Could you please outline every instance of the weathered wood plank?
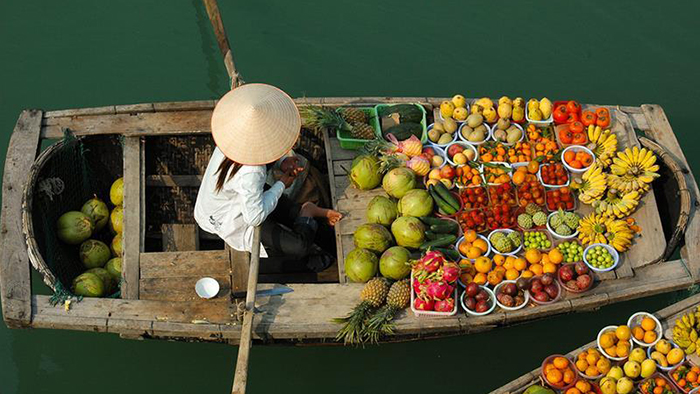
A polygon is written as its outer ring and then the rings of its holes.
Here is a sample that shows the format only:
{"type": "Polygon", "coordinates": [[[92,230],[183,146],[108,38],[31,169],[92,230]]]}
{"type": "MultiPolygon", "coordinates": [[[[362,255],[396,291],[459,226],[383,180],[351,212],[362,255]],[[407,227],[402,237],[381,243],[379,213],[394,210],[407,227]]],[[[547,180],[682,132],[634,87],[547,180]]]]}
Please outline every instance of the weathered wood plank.
{"type": "Polygon", "coordinates": [[[199,249],[198,225],[194,224],[162,224],[161,229],[163,236],[163,248],[165,252],[176,251],[195,251],[199,249]]]}
{"type": "Polygon", "coordinates": [[[124,225],[122,273],[123,277],[122,290],[122,297],[129,299],[139,299],[139,264],[140,254],[143,250],[143,240],[142,236],[144,224],[141,219],[142,195],[142,166],[146,165],[142,161],[144,147],[140,137],[129,137],[125,139],[123,151],[124,155],[124,225]]]}
{"type": "Polygon", "coordinates": [[[115,114],[116,110],[115,106],[105,106],[103,107],[96,107],[73,109],[47,111],[44,116],[47,118],[62,117],[84,116],[101,115],[108,115],[115,114]]]}
{"type": "Polygon", "coordinates": [[[229,254],[231,283],[233,292],[241,292],[246,290],[247,286],[247,281],[249,270],[250,254],[247,252],[238,251],[232,248],[227,245],[226,248],[229,254]]]}
{"type": "Polygon", "coordinates": [[[199,187],[203,176],[201,175],[148,175],[146,178],[146,186],[165,187],[199,187]]]}
{"type": "Polygon", "coordinates": [[[647,135],[666,148],[669,152],[680,164],[684,168],[688,170],[685,176],[692,200],[694,209],[691,209],[690,217],[685,235],[685,254],[688,267],[695,280],[700,280],[700,221],[697,216],[698,214],[697,206],[700,193],[692,171],[689,166],[687,160],[671,127],[663,108],[657,105],[646,104],[641,106],[648,123],[649,129],[645,131],[647,135]]]}
{"type": "Polygon", "coordinates": [[[39,135],[43,112],[38,110],[25,110],[20,115],[10,138],[4,169],[2,189],[2,216],[0,220],[0,299],[2,303],[3,318],[7,326],[11,328],[19,328],[28,326],[31,320],[31,278],[27,248],[22,231],[22,202],[23,190],[28,179],[31,166],[38,153],[40,140],[39,135]]]}
{"type": "MultiPolygon", "coordinates": [[[[334,156],[342,151],[339,146],[337,139],[330,136],[329,133],[324,133],[324,148],[326,151],[326,156],[331,197],[332,205],[333,209],[338,210],[338,200],[339,196],[336,184],[336,180],[337,178],[334,163],[333,165],[334,156]],[[337,149],[333,149],[332,141],[335,141],[337,149]]],[[[337,275],[339,283],[346,283],[347,279],[345,273],[345,255],[343,254],[342,239],[339,225],[334,226],[334,231],[336,243],[337,267],[337,275]]]]}
{"type": "Polygon", "coordinates": [[[140,258],[140,278],[155,278],[201,276],[223,276],[232,274],[227,250],[214,250],[212,251],[193,251],[173,252],[151,253],[141,253],[140,258]]]}
{"type": "Polygon", "coordinates": [[[153,103],[140,103],[142,104],[120,105],[115,105],[115,113],[120,114],[126,113],[129,114],[133,114],[143,112],[153,112],[155,111],[153,103]]]}
{"type": "Polygon", "coordinates": [[[163,112],[184,111],[207,110],[213,110],[215,106],[216,102],[213,100],[201,100],[199,101],[168,102],[162,103],[154,103],[153,105],[155,112],[163,112]]]}
{"type": "MultiPolygon", "coordinates": [[[[195,301],[200,299],[195,291],[195,283],[203,276],[198,275],[187,277],[176,277],[142,278],[140,281],[140,299],[145,300],[178,301],[195,301]]],[[[226,275],[216,276],[209,276],[213,278],[220,284],[220,289],[216,298],[228,300],[230,296],[231,288],[230,276],[226,275]]]]}

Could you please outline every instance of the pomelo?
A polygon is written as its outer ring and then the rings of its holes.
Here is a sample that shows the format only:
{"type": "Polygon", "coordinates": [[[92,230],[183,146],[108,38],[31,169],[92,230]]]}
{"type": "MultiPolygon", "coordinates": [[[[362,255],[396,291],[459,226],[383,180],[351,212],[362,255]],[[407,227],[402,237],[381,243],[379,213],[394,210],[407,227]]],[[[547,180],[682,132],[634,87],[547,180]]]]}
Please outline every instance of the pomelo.
{"type": "Polygon", "coordinates": [[[121,257],[123,253],[122,244],[122,236],[121,234],[117,234],[113,239],[111,243],[111,251],[113,256],[116,257],[121,257]]]}
{"type": "Polygon", "coordinates": [[[118,234],[122,233],[123,227],[123,206],[116,206],[112,211],[110,215],[110,219],[109,224],[110,229],[114,234],[118,234]]]}
{"type": "Polygon", "coordinates": [[[122,259],[118,257],[109,260],[104,267],[110,275],[115,282],[115,283],[119,283],[121,281],[122,273],[122,259]]]}
{"type": "Polygon", "coordinates": [[[100,241],[92,239],[90,239],[80,244],[79,253],[80,260],[87,269],[94,268],[102,268],[111,257],[111,253],[109,247],[104,243],[100,241]]]}
{"type": "Polygon", "coordinates": [[[406,278],[410,274],[411,268],[408,263],[410,256],[410,252],[405,248],[401,246],[395,246],[388,249],[380,256],[379,268],[381,275],[389,279],[400,280],[406,278]]]}
{"type": "Polygon", "coordinates": [[[76,245],[88,239],[92,235],[93,227],[93,223],[90,217],[79,211],[69,211],[60,216],[57,222],[57,235],[60,240],[68,244],[76,245]]]}
{"type": "Polygon", "coordinates": [[[123,201],[123,178],[119,178],[111,185],[110,192],[110,200],[114,206],[118,206],[122,205],[123,201]]]}
{"type": "Polygon", "coordinates": [[[98,231],[102,230],[107,223],[109,219],[110,213],[108,208],[106,204],[100,199],[95,197],[89,200],[82,206],[81,211],[91,219],[94,224],[94,230],[98,231]]]}
{"type": "Polygon", "coordinates": [[[356,248],[349,253],[345,260],[345,268],[347,276],[352,282],[366,282],[377,274],[378,258],[373,252],[367,249],[360,248],[356,248]]]}
{"type": "Polygon", "coordinates": [[[102,279],[104,286],[104,290],[105,294],[111,294],[112,292],[114,281],[112,277],[105,268],[91,268],[85,272],[94,274],[98,276],[102,279]]]}
{"type": "Polygon", "coordinates": [[[74,279],[72,285],[72,290],[75,295],[87,297],[100,297],[104,295],[104,282],[99,276],[93,273],[85,272],[74,279]]]}

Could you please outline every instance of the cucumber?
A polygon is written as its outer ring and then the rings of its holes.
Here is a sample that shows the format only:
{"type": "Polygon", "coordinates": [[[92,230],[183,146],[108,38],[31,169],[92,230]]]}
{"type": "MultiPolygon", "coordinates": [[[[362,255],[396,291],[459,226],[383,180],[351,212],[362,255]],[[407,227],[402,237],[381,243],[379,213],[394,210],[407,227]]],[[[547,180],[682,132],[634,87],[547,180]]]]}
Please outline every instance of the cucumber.
{"type": "Polygon", "coordinates": [[[458,211],[452,207],[452,206],[442,199],[440,195],[436,192],[435,188],[432,184],[429,188],[429,192],[431,196],[435,202],[438,207],[439,212],[444,215],[452,215],[458,211]]]}
{"type": "Polygon", "coordinates": [[[435,240],[445,235],[446,234],[436,233],[429,230],[425,232],[425,234],[426,238],[430,240],[435,240]]]}
{"type": "Polygon", "coordinates": [[[441,225],[447,223],[452,223],[451,221],[434,217],[431,217],[424,216],[419,218],[426,226],[437,225],[441,225]]]}
{"type": "Polygon", "coordinates": [[[423,131],[423,125],[416,123],[402,123],[395,126],[393,126],[385,130],[382,130],[382,135],[386,138],[387,134],[391,133],[395,136],[398,141],[403,141],[410,138],[414,134],[419,140],[422,139],[423,131]]]}
{"type": "Polygon", "coordinates": [[[458,261],[460,260],[460,256],[458,252],[456,251],[457,250],[444,248],[437,247],[431,249],[434,250],[441,252],[448,260],[453,261],[458,261]]]}
{"type": "Polygon", "coordinates": [[[437,225],[431,225],[430,227],[430,231],[434,233],[447,234],[456,234],[458,231],[458,227],[459,227],[458,223],[450,221],[445,221],[448,223],[437,225]]]}
{"type": "Polygon", "coordinates": [[[453,244],[456,240],[456,235],[444,235],[443,237],[423,243],[420,247],[421,250],[425,250],[429,248],[433,248],[447,246],[453,244]]]}
{"type": "Polygon", "coordinates": [[[398,105],[393,105],[379,108],[378,113],[379,117],[388,117],[394,114],[399,114],[399,123],[420,123],[423,119],[423,112],[417,105],[413,104],[396,104],[398,105]]]}
{"type": "Polygon", "coordinates": [[[435,186],[436,191],[443,199],[447,203],[451,206],[457,211],[460,209],[460,202],[456,199],[454,195],[453,196],[442,182],[438,182],[435,186]]]}

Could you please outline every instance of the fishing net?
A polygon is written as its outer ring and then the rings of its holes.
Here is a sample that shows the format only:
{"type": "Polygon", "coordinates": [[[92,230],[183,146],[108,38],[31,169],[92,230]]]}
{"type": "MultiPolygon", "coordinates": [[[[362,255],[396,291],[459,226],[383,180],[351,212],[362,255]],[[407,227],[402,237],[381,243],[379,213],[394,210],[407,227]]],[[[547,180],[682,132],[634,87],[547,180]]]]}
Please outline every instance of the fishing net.
{"type": "MultiPolygon", "coordinates": [[[[86,270],[79,258],[79,245],[68,245],[57,238],[57,220],[64,213],[70,211],[79,211],[84,203],[95,196],[106,202],[111,211],[113,207],[110,202],[109,195],[111,184],[123,174],[122,145],[120,139],[115,136],[101,136],[77,138],[67,132],[63,139],[46,150],[42,155],[43,165],[33,168],[40,173],[34,174],[35,183],[30,186],[32,196],[30,215],[33,227],[33,235],[40,257],[37,268],[44,276],[47,283],[55,292],[53,302],[60,302],[73,296],[70,291],[72,280],[86,270]]],[[[113,237],[107,225],[101,231],[93,233],[92,238],[110,245],[113,237]]],[[[119,297],[118,287],[115,293],[107,296],[119,297]]]]}

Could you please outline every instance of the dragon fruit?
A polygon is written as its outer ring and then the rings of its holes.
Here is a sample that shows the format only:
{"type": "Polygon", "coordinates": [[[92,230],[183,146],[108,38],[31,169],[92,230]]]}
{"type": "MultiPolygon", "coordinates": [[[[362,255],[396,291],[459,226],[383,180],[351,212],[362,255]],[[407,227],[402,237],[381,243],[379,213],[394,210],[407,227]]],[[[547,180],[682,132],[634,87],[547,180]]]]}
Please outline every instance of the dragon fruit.
{"type": "Polygon", "coordinates": [[[449,283],[454,283],[459,276],[461,272],[459,267],[456,263],[452,262],[447,262],[443,264],[442,271],[442,279],[449,283]]]}
{"type": "Polygon", "coordinates": [[[408,161],[407,166],[412,170],[419,176],[425,176],[430,170],[431,166],[429,161],[425,157],[421,156],[415,156],[408,161]]]}
{"type": "Polygon", "coordinates": [[[445,299],[437,301],[434,304],[434,310],[438,312],[451,312],[454,310],[455,304],[454,298],[450,297],[445,299]]]}
{"type": "Polygon", "coordinates": [[[421,296],[416,297],[414,301],[414,309],[419,310],[425,311],[429,311],[433,310],[434,306],[434,302],[433,300],[421,295],[421,296]]]}
{"type": "Polygon", "coordinates": [[[438,281],[432,282],[426,287],[426,293],[428,296],[438,300],[442,300],[450,296],[450,286],[443,281],[438,281]]]}
{"type": "Polygon", "coordinates": [[[437,271],[446,261],[444,256],[441,252],[437,251],[429,251],[421,258],[420,262],[426,271],[430,273],[437,271]]]}

